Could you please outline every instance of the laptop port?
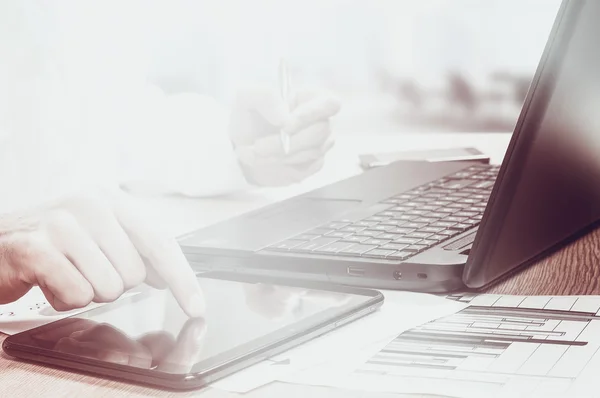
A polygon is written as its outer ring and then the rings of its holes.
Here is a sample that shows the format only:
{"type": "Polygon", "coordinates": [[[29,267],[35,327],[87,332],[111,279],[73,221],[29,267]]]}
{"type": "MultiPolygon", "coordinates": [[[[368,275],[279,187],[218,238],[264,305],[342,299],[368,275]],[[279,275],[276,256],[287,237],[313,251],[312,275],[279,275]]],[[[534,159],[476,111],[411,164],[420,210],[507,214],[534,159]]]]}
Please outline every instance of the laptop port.
{"type": "Polygon", "coordinates": [[[347,271],[348,275],[353,276],[364,276],[365,274],[365,270],[362,268],[351,266],[350,265],[347,269],[347,271]]]}
{"type": "Polygon", "coordinates": [[[418,273],[417,276],[419,279],[427,279],[427,277],[428,277],[426,273],[418,273]]]}
{"type": "Polygon", "coordinates": [[[394,271],[393,275],[394,279],[399,280],[402,278],[402,273],[399,271],[394,271]]]}

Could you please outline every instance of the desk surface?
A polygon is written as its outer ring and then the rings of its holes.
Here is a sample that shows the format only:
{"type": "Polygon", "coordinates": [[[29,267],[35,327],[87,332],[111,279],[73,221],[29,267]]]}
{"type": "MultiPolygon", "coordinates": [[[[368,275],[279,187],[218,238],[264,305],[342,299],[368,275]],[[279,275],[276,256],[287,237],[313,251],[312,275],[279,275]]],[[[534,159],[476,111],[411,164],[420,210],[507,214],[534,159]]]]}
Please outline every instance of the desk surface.
{"type": "MultiPolygon", "coordinates": [[[[158,199],[147,198],[140,202],[157,223],[163,226],[174,236],[262,206],[274,200],[279,200],[360,172],[356,157],[358,153],[397,149],[417,149],[431,147],[432,142],[437,147],[474,146],[491,156],[494,163],[500,162],[509,139],[509,135],[444,134],[440,135],[413,136],[407,135],[383,137],[349,137],[340,141],[327,167],[320,175],[301,185],[282,190],[266,190],[246,193],[218,199],[188,199],[184,198],[158,199]]],[[[167,392],[15,361],[2,353],[0,359],[0,396],[23,397],[35,396],[98,397],[196,396],[225,398],[239,395],[209,388],[200,392],[178,393],[167,392]]],[[[533,295],[540,294],[559,295],[600,294],[600,270],[596,265],[600,260],[600,231],[593,231],[550,256],[485,290],[490,293],[521,294],[533,295]]],[[[370,397],[385,398],[398,396],[393,394],[379,394],[309,386],[299,386],[280,383],[273,383],[245,395],[249,397],[332,397],[370,397]]]]}

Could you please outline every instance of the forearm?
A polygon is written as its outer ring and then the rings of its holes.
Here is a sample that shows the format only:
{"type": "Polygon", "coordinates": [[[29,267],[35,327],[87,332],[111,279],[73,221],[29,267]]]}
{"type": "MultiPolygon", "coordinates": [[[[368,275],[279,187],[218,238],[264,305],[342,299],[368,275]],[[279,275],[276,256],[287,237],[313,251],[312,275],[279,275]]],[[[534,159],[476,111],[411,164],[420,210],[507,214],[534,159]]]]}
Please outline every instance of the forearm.
{"type": "Polygon", "coordinates": [[[140,190],[165,193],[179,193],[194,196],[211,196],[229,193],[246,188],[247,184],[241,171],[227,132],[229,117],[228,111],[212,99],[196,94],[182,94],[167,96],[153,86],[146,99],[147,111],[144,123],[140,126],[138,131],[133,132],[125,145],[126,150],[121,153],[121,165],[124,171],[120,184],[129,190],[140,190]]]}

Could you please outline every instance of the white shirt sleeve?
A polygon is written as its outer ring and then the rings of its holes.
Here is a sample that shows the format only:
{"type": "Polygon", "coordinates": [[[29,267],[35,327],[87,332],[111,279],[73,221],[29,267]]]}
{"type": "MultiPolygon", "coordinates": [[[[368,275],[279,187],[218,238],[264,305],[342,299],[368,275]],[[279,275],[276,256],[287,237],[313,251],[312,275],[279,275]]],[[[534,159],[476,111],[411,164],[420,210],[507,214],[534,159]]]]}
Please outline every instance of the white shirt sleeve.
{"type": "Polygon", "coordinates": [[[69,2],[0,2],[0,135],[6,136],[0,145],[0,178],[4,187],[0,205],[1,212],[87,189],[93,186],[118,185],[137,190],[149,190],[155,193],[180,193],[197,196],[218,195],[246,188],[246,183],[237,161],[227,133],[228,112],[213,100],[198,94],[166,95],[148,82],[145,74],[147,60],[142,49],[144,41],[135,34],[135,18],[128,15],[143,9],[143,3],[128,14],[120,2],[69,2]]]}
{"type": "Polygon", "coordinates": [[[170,193],[176,193],[194,196],[208,196],[225,194],[248,187],[236,157],[228,134],[229,112],[212,98],[193,93],[166,95],[156,86],[149,85],[140,93],[136,107],[139,114],[133,114],[132,130],[122,136],[127,139],[120,143],[119,166],[122,171],[119,182],[125,189],[170,193]]]}

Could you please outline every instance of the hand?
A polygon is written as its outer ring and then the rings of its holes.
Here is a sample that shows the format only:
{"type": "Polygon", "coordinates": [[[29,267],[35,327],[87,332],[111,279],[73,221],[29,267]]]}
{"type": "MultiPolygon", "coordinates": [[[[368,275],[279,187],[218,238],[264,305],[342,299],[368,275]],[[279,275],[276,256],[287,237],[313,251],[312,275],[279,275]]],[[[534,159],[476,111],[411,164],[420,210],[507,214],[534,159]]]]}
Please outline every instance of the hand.
{"type": "Polygon", "coordinates": [[[57,325],[57,329],[61,330],[61,334],[52,338],[58,339],[53,350],[113,363],[132,366],[147,369],[154,368],[158,371],[177,374],[188,373],[197,362],[202,352],[203,343],[206,333],[206,324],[202,318],[192,318],[185,323],[176,339],[170,334],[163,332],[157,332],[149,333],[136,339],[130,337],[121,331],[107,324],[100,324],[90,320],[78,318],[59,321],[65,326],[57,325]]]}
{"type": "Polygon", "coordinates": [[[263,186],[281,186],[298,182],[322,169],[325,155],[333,145],[331,133],[330,118],[340,111],[340,104],[333,96],[321,91],[300,91],[295,97],[295,106],[290,112],[280,98],[274,93],[264,90],[257,89],[246,91],[239,95],[234,109],[230,126],[230,134],[241,166],[249,182],[263,186]],[[285,153],[280,138],[282,128],[290,138],[289,153],[285,153]]]}
{"type": "Polygon", "coordinates": [[[200,316],[203,312],[203,301],[197,280],[175,240],[163,237],[147,225],[144,218],[139,215],[130,197],[119,191],[115,191],[64,200],[20,214],[12,214],[0,218],[0,303],[8,303],[20,298],[34,286],[39,286],[50,304],[58,311],[66,311],[86,306],[91,302],[111,302],[120,297],[125,291],[145,282],[157,288],[169,287],[184,311],[191,317],[200,316]]]}

